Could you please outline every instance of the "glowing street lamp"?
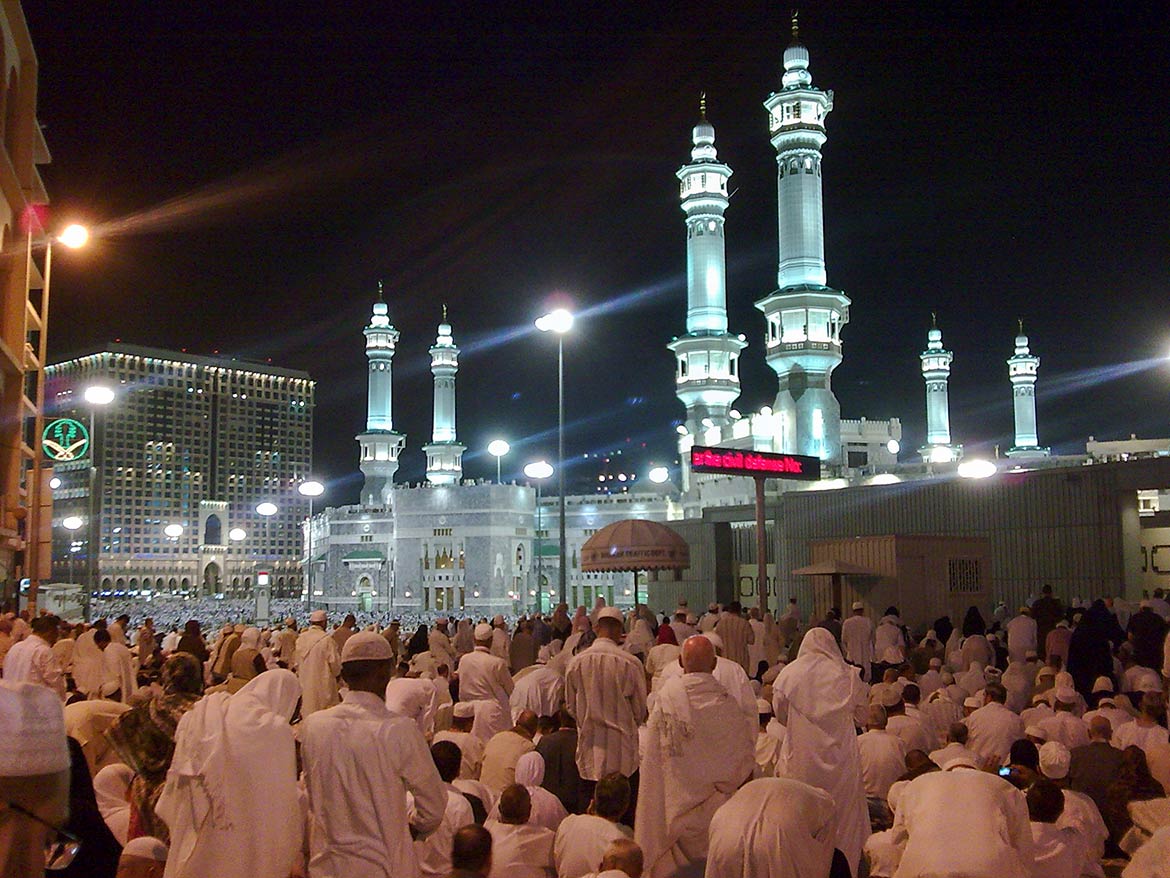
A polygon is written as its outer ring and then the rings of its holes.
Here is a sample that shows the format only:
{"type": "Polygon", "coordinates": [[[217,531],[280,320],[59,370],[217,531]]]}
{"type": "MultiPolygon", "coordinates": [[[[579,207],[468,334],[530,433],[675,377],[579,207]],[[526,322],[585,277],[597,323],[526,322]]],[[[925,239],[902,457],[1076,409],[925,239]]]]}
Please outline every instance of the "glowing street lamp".
{"type": "Polygon", "coordinates": [[[648,474],[650,481],[656,484],[662,484],[668,481],[669,477],[669,471],[667,467],[663,466],[656,466],[651,469],[648,474]]]}
{"type": "MultiPolygon", "coordinates": [[[[34,353],[36,365],[27,371],[33,388],[25,394],[32,405],[33,451],[27,505],[26,533],[34,534],[39,531],[42,502],[40,469],[43,458],[45,367],[48,355],[49,319],[51,295],[52,248],[55,241],[71,249],[83,246],[90,236],[84,226],[73,224],[66,226],[58,236],[46,235],[36,204],[30,204],[24,216],[28,224],[27,233],[24,286],[27,299],[26,305],[34,311],[41,324],[34,353]],[[39,306],[31,300],[34,243],[38,246],[43,243],[45,250],[39,306]]],[[[39,581],[41,543],[37,540],[30,540],[25,555],[25,568],[29,574],[28,607],[30,614],[35,614],[39,581]]],[[[83,602],[84,615],[88,620],[88,597],[83,602]]]]}
{"type": "Polygon", "coordinates": [[[573,315],[565,309],[557,309],[535,320],[535,325],[541,332],[553,332],[558,338],[558,462],[557,466],[559,501],[559,557],[558,590],[560,603],[567,603],[566,568],[566,518],[564,472],[564,367],[563,344],[564,335],[571,330],[574,322],[573,315]]]}
{"type": "Polygon", "coordinates": [[[83,521],[80,517],[74,516],[70,516],[62,520],[62,526],[68,531],[73,532],[79,529],[83,526],[83,521]]]}
{"type": "Polygon", "coordinates": [[[184,533],[184,528],[182,524],[173,523],[165,526],[163,533],[169,538],[176,539],[184,533]]]}
{"type": "MultiPolygon", "coordinates": [[[[542,482],[552,476],[554,471],[553,467],[545,460],[540,460],[526,465],[523,471],[525,476],[536,483],[536,511],[537,515],[535,548],[536,556],[537,586],[538,590],[543,590],[542,539],[542,519],[541,488],[542,482]]],[[[541,609],[541,601],[538,600],[537,612],[541,609]]]]}
{"type": "Polygon", "coordinates": [[[85,388],[83,395],[86,402],[92,405],[102,406],[111,404],[114,400],[116,395],[114,390],[104,385],[92,385],[85,388]]]}
{"type": "Polygon", "coordinates": [[[243,541],[247,536],[246,532],[243,528],[238,527],[230,529],[228,535],[230,541],[237,542],[243,541]]]}
{"type": "Polygon", "coordinates": [[[308,572],[304,594],[307,603],[312,593],[313,551],[313,509],[314,499],[324,493],[326,487],[318,480],[308,480],[298,485],[298,492],[303,496],[307,497],[309,502],[308,535],[307,555],[308,561],[308,572]]]}
{"type": "Polygon", "coordinates": [[[267,518],[273,516],[279,511],[277,506],[273,502],[266,501],[258,504],[255,508],[255,510],[258,514],[267,518]]]}
{"type": "Polygon", "coordinates": [[[487,448],[488,452],[496,458],[497,466],[497,484],[501,484],[501,459],[510,452],[510,446],[508,442],[502,439],[497,439],[490,442],[487,448]]]}

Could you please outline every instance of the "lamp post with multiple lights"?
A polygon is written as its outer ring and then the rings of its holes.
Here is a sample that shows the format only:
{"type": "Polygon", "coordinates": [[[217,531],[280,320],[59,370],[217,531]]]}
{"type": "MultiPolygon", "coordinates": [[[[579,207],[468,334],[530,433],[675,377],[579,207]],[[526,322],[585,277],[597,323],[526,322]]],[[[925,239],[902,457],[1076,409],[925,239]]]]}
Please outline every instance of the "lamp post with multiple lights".
{"type": "Polygon", "coordinates": [[[501,484],[501,461],[502,457],[507,455],[511,450],[508,442],[502,439],[495,439],[489,443],[487,449],[489,453],[496,458],[497,478],[497,484],[501,484]]]}
{"type": "Polygon", "coordinates": [[[99,494],[101,489],[101,473],[98,455],[100,451],[97,436],[96,411],[115,402],[116,397],[115,390],[103,385],[92,385],[85,388],[83,397],[89,408],[89,426],[88,511],[85,595],[83,601],[83,616],[88,622],[89,616],[90,595],[96,590],[100,575],[101,531],[101,503],[99,494]]]}
{"type": "MultiPolygon", "coordinates": [[[[527,464],[524,468],[525,476],[536,483],[536,529],[534,551],[536,555],[536,611],[541,612],[543,600],[542,525],[541,486],[544,480],[548,479],[553,473],[553,468],[547,461],[541,460],[527,464]]],[[[563,566],[563,544],[562,546],[562,562],[563,566]]]]}
{"type": "Polygon", "coordinates": [[[309,513],[307,527],[308,534],[307,539],[307,572],[305,588],[304,592],[306,607],[311,603],[313,578],[312,574],[314,561],[313,554],[313,508],[315,498],[320,496],[324,493],[325,487],[319,480],[308,480],[298,485],[298,492],[309,500],[309,513]]]}
{"type": "Polygon", "coordinates": [[[574,319],[572,314],[564,309],[557,309],[535,320],[535,326],[542,332],[552,332],[556,334],[558,342],[558,462],[557,466],[559,501],[559,548],[560,566],[558,578],[558,597],[560,603],[567,604],[566,523],[564,457],[564,366],[563,345],[564,335],[572,329],[574,319]]]}
{"type": "MultiPolygon", "coordinates": [[[[35,204],[25,213],[28,224],[25,271],[25,288],[30,300],[25,304],[39,324],[35,350],[35,365],[26,371],[33,377],[32,408],[33,413],[32,458],[28,464],[24,562],[24,575],[28,577],[27,609],[35,615],[42,560],[40,535],[43,481],[42,473],[43,455],[45,369],[47,355],[51,284],[52,251],[54,241],[73,250],[84,246],[89,238],[88,230],[82,225],[68,224],[58,236],[45,235],[35,204]],[[44,244],[45,251],[39,311],[31,300],[34,272],[34,245],[44,244]],[[36,240],[34,225],[39,225],[43,238],[36,240]]],[[[31,327],[27,343],[32,346],[31,327]]],[[[31,323],[26,314],[26,325],[31,323]]]]}
{"type": "MultiPolygon", "coordinates": [[[[69,534],[69,544],[67,548],[69,555],[69,573],[70,585],[74,584],[75,575],[74,566],[75,550],[73,538],[74,533],[82,527],[84,523],[80,517],[76,516],[68,516],[62,520],[61,524],[69,534]]],[[[83,607],[88,607],[88,600],[83,600],[83,607]]]]}

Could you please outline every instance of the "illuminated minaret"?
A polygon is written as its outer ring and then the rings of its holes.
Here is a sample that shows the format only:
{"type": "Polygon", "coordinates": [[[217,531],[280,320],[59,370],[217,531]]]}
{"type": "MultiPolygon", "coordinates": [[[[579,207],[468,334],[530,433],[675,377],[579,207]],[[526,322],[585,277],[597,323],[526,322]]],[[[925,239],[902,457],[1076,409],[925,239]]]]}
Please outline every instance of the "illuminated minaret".
{"type": "Polygon", "coordinates": [[[686,218],[688,303],[685,335],[673,340],[667,347],[676,355],[676,394],[687,408],[686,427],[692,435],[710,427],[728,425],[730,407],[740,394],[738,359],[746,344],[742,337],[729,334],[726,300],[724,213],[728,205],[728,180],[733,172],[728,166],[717,161],[714,127],[707,121],[705,94],[700,99],[700,120],[693,130],[692,161],[678,169],[681,205],[686,218]]]}
{"type": "Polygon", "coordinates": [[[1015,435],[1015,444],[1006,454],[1014,458],[1043,457],[1049,455],[1050,449],[1039,447],[1035,398],[1035,387],[1040,359],[1030,352],[1028,337],[1023,332],[1022,319],[1019,324],[1019,333],[1016,337],[1014,355],[1007,360],[1009,375],[1013,390],[1015,435]]]}
{"type": "Polygon", "coordinates": [[[962,455],[962,445],[952,445],[949,421],[949,399],[948,384],[953,353],[943,348],[942,334],[932,313],[932,327],[929,331],[927,349],[920,355],[921,365],[926,391],[927,443],[919,451],[925,463],[945,463],[960,459],[962,455]]]}
{"type": "Polygon", "coordinates": [[[774,406],[774,449],[816,456],[829,463],[841,463],[840,408],[831,388],[831,373],[842,360],[841,329],[848,322],[850,301],[841,291],[828,287],[824,256],[821,149],[826,140],[825,117],[833,107],[833,93],[814,88],[808,68],[809,52],[799,41],[796,17],[792,17],[792,44],[785,50],[782,89],[765,100],[772,143],[777,152],[779,246],[778,289],[755,303],[766,317],[766,361],[778,374],[778,391],[774,406]]]}
{"type": "Polygon", "coordinates": [[[368,394],[366,431],[356,437],[360,447],[360,467],[365,478],[361,496],[363,506],[389,506],[394,474],[398,468],[398,459],[407,437],[394,431],[392,420],[392,362],[399,333],[390,322],[387,306],[383,299],[381,282],[379,282],[379,301],[374,305],[371,321],[363,331],[366,338],[366,354],[368,361],[368,394]]]}
{"type": "Polygon", "coordinates": [[[432,443],[423,447],[427,457],[426,479],[434,484],[457,484],[462,474],[461,458],[466,447],[458,443],[456,435],[456,400],[455,387],[459,350],[452,339],[452,329],[447,320],[447,308],[443,305],[443,321],[439,324],[436,342],[429,350],[432,360],[431,368],[434,378],[434,403],[432,443]]]}

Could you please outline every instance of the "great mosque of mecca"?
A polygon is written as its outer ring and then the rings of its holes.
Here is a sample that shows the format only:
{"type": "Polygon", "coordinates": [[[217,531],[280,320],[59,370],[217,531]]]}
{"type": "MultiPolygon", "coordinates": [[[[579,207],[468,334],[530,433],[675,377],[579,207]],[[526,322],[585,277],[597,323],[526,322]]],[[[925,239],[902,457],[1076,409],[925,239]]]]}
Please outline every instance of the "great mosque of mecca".
{"type": "MultiPolygon", "coordinates": [[[[1038,434],[1035,400],[1039,361],[1022,329],[1007,349],[1004,392],[1013,394],[1016,439],[1005,460],[966,460],[950,429],[948,383],[953,357],[936,322],[930,324],[921,358],[927,418],[927,443],[914,454],[902,449],[900,419],[843,418],[831,385],[853,304],[845,292],[829,286],[824,249],[822,151],[834,93],[813,86],[809,55],[793,24],[793,40],[784,53],[780,88],[765,99],[770,140],[777,153],[778,285],[755,299],[764,325],[743,333],[728,325],[726,274],[728,182],[734,171],[717,157],[715,129],[701,104],[689,161],[677,171],[686,237],[687,291],[685,332],[666,345],[676,358],[675,392],[686,411],[677,436],[681,465],[676,484],[642,482],[627,494],[566,496],[566,594],[570,605],[644,601],[659,610],[686,596],[694,607],[715,600],[757,603],[759,585],[751,479],[690,473],[687,455],[693,446],[802,454],[822,460],[820,482],[767,482],[768,578],[772,606],[793,594],[813,613],[859,598],[877,609],[898,602],[912,624],[981,600],[1020,601],[1046,581],[1067,596],[1112,593],[1136,597],[1160,583],[1159,546],[1170,576],[1170,527],[1159,527],[1158,496],[1170,486],[1170,448],[1137,449],[1142,460],[1121,462],[1131,451],[1100,446],[1077,458],[1052,457],[1038,434]],[[690,543],[691,566],[677,579],[583,572],[579,562],[583,542],[605,525],[630,517],[666,522],[690,543]],[[740,358],[755,342],[777,377],[775,401],[756,412],[739,412],[740,358]],[[871,572],[844,584],[791,573],[811,561],[849,561],[871,572]]],[[[326,508],[307,523],[309,603],[334,611],[449,611],[479,616],[555,606],[560,559],[556,496],[527,485],[464,479],[455,415],[459,348],[445,312],[430,350],[434,387],[433,433],[425,447],[427,482],[417,486],[393,482],[408,437],[395,431],[392,410],[393,360],[399,335],[380,296],[364,332],[369,371],[366,430],[357,437],[364,483],[359,505],[326,508]]]]}

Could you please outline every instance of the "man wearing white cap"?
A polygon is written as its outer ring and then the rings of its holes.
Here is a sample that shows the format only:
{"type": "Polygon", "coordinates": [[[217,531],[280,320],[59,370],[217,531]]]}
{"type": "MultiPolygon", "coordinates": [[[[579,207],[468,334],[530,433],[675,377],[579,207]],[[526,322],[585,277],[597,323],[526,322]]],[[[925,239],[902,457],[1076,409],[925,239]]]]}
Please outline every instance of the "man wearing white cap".
{"type": "Polygon", "coordinates": [[[466,779],[479,780],[485,748],[485,741],[472,732],[476,712],[474,702],[460,701],[454,705],[452,715],[452,728],[437,732],[433,739],[433,743],[448,741],[459,747],[462,757],[460,777],[466,779]]]}
{"type": "Polygon", "coordinates": [[[307,717],[315,712],[339,704],[338,677],[341,661],[337,643],[326,631],[327,613],[319,608],[311,613],[309,627],[299,635],[296,646],[297,672],[303,689],[302,716],[307,717]]]}
{"type": "Polygon", "coordinates": [[[492,632],[492,639],[490,649],[491,654],[504,660],[507,665],[510,655],[511,639],[508,634],[505,619],[501,613],[493,617],[491,624],[492,632]]]}
{"type": "Polygon", "coordinates": [[[984,759],[993,761],[995,765],[1002,764],[1008,755],[1012,744],[1025,736],[1025,727],[1021,718],[1005,707],[1006,691],[1000,683],[988,683],[984,689],[985,703],[965,719],[970,732],[968,746],[984,759]]]}
{"type": "Polygon", "coordinates": [[[0,810],[0,874],[7,878],[40,878],[46,873],[45,843],[53,834],[51,827],[63,825],[68,817],[70,765],[61,700],[49,686],[0,679],[0,801],[8,804],[0,810]]]}
{"type": "Polygon", "coordinates": [[[576,718],[578,726],[577,767],[589,794],[597,781],[606,774],[617,772],[630,779],[637,771],[639,764],[638,726],[647,718],[645,673],[642,662],[621,648],[624,622],[620,609],[605,606],[598,611],[595,642],[571,660],[566,671],[565,701],[567,709],[576,718]]]}
{"type": "Polygon", "coordinates": [[[1044,734],[1045,741],[1058,742],[1069,750],[1089,744],[1088,729],[1084,721],[1073,713],[1077,704],[1076,691],[1070,687],[1056,687],[1053,705],[1055,712],[1052,716],[1039,721],[1036,725],[1044,734]]]}
{"type": "Polygon", "coordinates": [[[1056,824],[1058,828],[1068,828],[1076,832],[1084,849],[1085,859],[1080,875],[1102,878],[1104,874],[1099,861],[1104,855],[1109,832],[1097,806],[1088,795],[1067,788],[1071,757],[1070,750],[1058,741],[1048,741],[1039,748],[1039,767],[1042,775],[1053,782],[1061,789],[1064,800],[1064,808],[1056,824]]]}
{"type": "Polygon", "coordinates": [[[870,681],[871,667],[874,660],[874,626],[872,621],[865,613],[864,602],[857,601],[852,604],[852,614],[842,622],[841,642],[846,661],[862,669],[863,680],[870,681]]]}
{"type": "Polygon", "coordinates": [[[1122,725],[1133,720],[1133,715],[1118,706],[1113,691],[1112,681],[1108,677],[1100,676],[1094,683],[1092,690],[1093,694],[1098,696],[1096,709],[1087,712],[1081,717],[1088,727],[1096,716],[1103,716],[1108,720],[1113,730],[1117,729],[1122,725]]]}
{"type": "Polygon", "coordinates": [[[362,631],[348,638],[341,656],[341,674],[348,688],[341,704],[309,716],[302,725],[303,754],[311,817],[309,874],[316,878],[417,878],[419,871],[411,837],[425,837],[438,828],[446,810],[447,792],[420,732],[412,721],[392,715],[385,707],[384,694],[393,669],[394,653],[380,633],[362,631]],[[413,810],[408,814],[406,792],[413,794],[413,810]]]}
{"type": "Polygon", "coordinates": [[[509,673],[506,660],[491,652],[494,632],[491,625],[481,623],[474,628],[475,649],[460,659],[458,674],[460,702],[474,702],[477,718],[475,731],[485,742],[498,733],[511,728],[512,723],[509,698],[514,688],[514,681],[509,673]]]}
{"type": "Polygon", "coordinates": [[[919,676],[917,681],[923,700],[927,701],[932,693],[944,686],[941,673],[942,661],[939,657],[929,659],[928,670],[919,676]]]}

